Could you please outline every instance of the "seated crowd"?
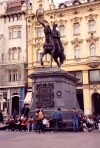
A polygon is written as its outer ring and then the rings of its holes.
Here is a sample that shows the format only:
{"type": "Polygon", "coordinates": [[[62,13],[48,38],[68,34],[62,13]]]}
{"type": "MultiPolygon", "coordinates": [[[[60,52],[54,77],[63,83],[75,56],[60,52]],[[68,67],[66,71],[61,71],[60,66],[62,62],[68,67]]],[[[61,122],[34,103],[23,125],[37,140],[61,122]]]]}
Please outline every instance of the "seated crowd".
{"type": "MultiPolygon", "coordinates": [[[[20,116],[16,114],[15,115],[15,110],[14,113],[11,117],[10,115],[8,116],[6,121],[3,127],[0,128],[0,130],[21,131],[35,131],[39,133],[45,131],[45,129],[53,129],[55,132],[59,127],[59,129],[63,129],[66,128],[67,124],[67,118],[66,121],[62,119],[61,110],[59,107],[53,114],[52,117],[48,117],[44,114],[43,110],[39,109],[36,111],[35,116],[36,117],[30,116],[32,117],[28,117],[28,114],[24,114],[22,111],[22,114],[20,116]]],[[[99,129],[100,131],[100,116],[95,116],[91,115],[87,116],[83,115],[79,115],[78,126],[78,130],[81,131],[86,131],[90,132],[94,129],[99,129]]],[[[73,130],[75,131],[74,126],[74,129],[72,124],[72,126],[73,130]]],[[[75,115],[76,117],[76,114],[75,115]]],[[[73,121],[73,118],[72,119],[73,121]]]]}
{"type": "MultiPolygon", "coordinates": [[[[32,117],[26,118],[28,117],[24,117],[23,115],[19,116],[16,116],[15,121],[14,118],[12,116],[8,116],[8,118],[6,122],[3,127],[0,128],[0,130],[6,130],[15,131],[13,130],[20,131],[37,131],[38,127],[37,126],[37,120],[32,117]]],[[[47,127],[54,127],[54,124],[52,119],[51,118],[50,116],[48,120],[45,116],[44,119],[42,121],[42,129],[45,129],[47,127]]]]}

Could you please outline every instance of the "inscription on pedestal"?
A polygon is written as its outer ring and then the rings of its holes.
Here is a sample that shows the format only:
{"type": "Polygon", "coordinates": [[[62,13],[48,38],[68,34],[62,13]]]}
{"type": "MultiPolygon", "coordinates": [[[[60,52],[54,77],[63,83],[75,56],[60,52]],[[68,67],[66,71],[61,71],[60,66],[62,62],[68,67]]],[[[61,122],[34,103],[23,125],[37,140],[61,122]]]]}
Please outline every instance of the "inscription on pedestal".
{"type": "Polygon", "coordinates": [[[54,84],[52,83],[44,83],[42,84],[37,84],[36,87],[36,106],[39,107],[46,108],[50,108],[54,107],[54,93],[53,88],[54,90],[54,84]]]}

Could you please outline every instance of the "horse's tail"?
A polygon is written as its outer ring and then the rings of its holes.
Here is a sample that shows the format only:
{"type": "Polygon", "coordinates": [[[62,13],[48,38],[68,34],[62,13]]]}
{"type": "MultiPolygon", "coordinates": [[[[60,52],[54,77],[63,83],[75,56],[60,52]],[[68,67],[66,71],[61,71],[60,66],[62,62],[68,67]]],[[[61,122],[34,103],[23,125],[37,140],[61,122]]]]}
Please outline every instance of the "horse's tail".
{"type": "Polygon", "coordinates": [[[60,58],[60,64],[62,65],[66,59],[66,54],[65,56],[64,52],[62,52],[60,58]]]}

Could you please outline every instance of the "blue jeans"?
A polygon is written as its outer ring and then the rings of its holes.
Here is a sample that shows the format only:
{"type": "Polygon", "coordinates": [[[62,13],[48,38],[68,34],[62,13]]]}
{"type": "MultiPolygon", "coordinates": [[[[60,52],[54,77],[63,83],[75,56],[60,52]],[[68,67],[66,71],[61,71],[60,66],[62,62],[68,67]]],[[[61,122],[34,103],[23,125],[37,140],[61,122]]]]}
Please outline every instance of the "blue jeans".
{"type": "Polygon", "coordinates": [[[29,124],[27,125],[28,131],[33,131],[34,124],[29,124]]]}
{"type": "Polygon", "coordinates": [[[78,131],[79,129],[79,120],[77,119],[73,119],[73,129],[74,131],[78,131]]]}
{"type": "Polygon", "coordinates": [[[57,119],[56,119],[52,120],[54,121],[54,129],[56,132],[58,127],[59,129],[59,121],[62,121],[57,119]]]}
{"type": "Polygon", "coordinates": [[[43,130],[42,121],[43,120],[37,120],[36,125],[36,130],[40,132],[41,131],[43,130]]]}

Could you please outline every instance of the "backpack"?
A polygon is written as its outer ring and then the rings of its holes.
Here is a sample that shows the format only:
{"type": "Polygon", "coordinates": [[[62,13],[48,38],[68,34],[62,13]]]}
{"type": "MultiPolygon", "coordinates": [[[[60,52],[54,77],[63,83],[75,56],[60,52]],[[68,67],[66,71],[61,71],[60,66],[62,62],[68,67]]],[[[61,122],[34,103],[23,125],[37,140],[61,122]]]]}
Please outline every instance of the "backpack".
{"type": "Polygon", "coordinates": [[[40,120],[42,120],[44,117],[43,112],[40,110],[38,114],[38,115],[37,119],[40,120]]]}

